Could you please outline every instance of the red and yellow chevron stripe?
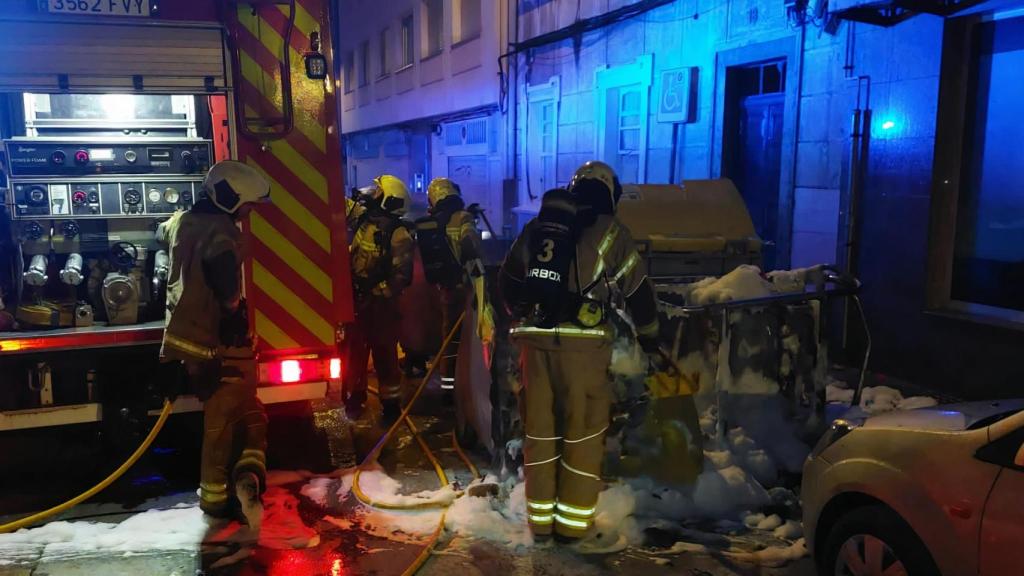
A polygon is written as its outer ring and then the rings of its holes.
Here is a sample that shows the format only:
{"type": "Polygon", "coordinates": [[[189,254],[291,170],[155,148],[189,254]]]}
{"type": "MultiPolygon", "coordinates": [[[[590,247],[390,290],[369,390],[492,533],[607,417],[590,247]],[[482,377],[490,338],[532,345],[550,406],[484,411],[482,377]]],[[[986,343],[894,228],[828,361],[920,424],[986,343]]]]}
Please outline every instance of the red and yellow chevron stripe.
{"type": "Polygon", "coordinates": [[[259,169],[272,184],[271,203],[260,207],[244,226],[250,246],[245,269],[246,292],[253,311],[253,323],[260,351],[321,349],[335,346],[337,328],[353,317],[344,210],[344,198],[336,96],[333,80],[317,81],[305,77],[303,54],[310,46],[310,33],[319,32],[323,41],[322,50],[330,58],[330,28],[327,17],[329,0],[295,0],[294,26],[289,39],[284,38],[291,9],[288,3],[260,5],[254,12],[249,5],[241,5],[226,18],[233,45],[238,54],[234,88],[239,94],[235,121],[258,132],[260,122],[271,122],[262,131],[281,130],[273,121],[283,117],[281,62],[286,56],[290,60],[294,127],[285,138],[250,139],[239,133],[237,147],[239,159],[259,169]]]}

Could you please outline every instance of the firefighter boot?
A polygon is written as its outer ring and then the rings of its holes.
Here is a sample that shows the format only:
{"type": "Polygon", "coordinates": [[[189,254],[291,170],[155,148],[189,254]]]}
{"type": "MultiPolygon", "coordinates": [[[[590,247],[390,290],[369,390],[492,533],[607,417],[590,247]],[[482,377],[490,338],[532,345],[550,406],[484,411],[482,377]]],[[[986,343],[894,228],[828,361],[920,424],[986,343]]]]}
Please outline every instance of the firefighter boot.
{"type": "Polygon", "coordinates": [[[260,483],[257,475],[251,472],[245,472],[240,474],[235,483],[235,495],[239,502],[241,514],[252,531],[259,532],[261,526],[263,511],[263,506],[260,494],[260,483]]]}
{"type": "Polygon", "coordinates": [[[401,414],[402,410],[399,399],[382,399],[382,423],[389,425],[394,423],[401,414]]]}

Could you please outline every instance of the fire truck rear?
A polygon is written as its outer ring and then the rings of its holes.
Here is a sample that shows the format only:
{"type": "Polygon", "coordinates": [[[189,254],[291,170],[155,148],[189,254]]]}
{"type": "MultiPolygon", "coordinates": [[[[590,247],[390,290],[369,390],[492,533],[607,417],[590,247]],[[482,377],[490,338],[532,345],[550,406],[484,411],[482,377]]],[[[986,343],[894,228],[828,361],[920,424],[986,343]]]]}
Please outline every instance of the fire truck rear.
{"type": "MultiPolygon", "coordinates": [[[[0,190],[0,431],[92,422],[142,413],[158,405],[152,386],[164,322],[167,255],[155,241],[155,228],[175,211],[188,209],[201,198],[203,175],[216,160],[237,159],[258,168],[272,183],[272,200],[241,223],[246,240],[244,287],[260,362],[260,397],[266,404],[321,398],[340,378],[339,340],[352,311],[344,220],[344,194],[331,43],[330,4],[327,0],[176,1],[138,0],[10,0],[0,16],[0,133],[3,139],[0,190]]],[[[176,401],[176,411],[199,409],[196,399],[184,396],[176,401]]]]}

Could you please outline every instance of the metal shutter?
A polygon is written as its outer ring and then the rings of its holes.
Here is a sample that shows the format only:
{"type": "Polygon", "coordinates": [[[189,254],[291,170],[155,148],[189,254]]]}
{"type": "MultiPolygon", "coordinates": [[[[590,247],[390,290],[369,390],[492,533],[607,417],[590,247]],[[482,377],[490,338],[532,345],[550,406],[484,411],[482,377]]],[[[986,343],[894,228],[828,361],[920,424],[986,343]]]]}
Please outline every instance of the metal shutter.
{"type": "Polygon", "coordinates": [[[89,23],[60,21],[0,20],[0,91],[137,91],[140,79],[143,91],[174,92],[224,90],[226,86],[222,29],[214,26],[188,25],[169,25],[154,23],[89,23]]]}

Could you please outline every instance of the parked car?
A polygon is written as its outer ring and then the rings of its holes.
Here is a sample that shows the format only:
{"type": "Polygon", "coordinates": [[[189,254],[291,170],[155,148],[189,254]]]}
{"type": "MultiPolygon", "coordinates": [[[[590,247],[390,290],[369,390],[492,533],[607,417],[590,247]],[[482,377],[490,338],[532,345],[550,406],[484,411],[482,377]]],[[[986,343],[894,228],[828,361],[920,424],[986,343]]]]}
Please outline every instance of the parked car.
{"type": "Polygon", "coordinates": [[[874,416],[849,416],[836,420],[805,462],[803,487],[804,525],[808,546],[814,556],[821,576],[934,576],[999,576],[1024,574],[1024,400],[947,405],[874,416]]]}

